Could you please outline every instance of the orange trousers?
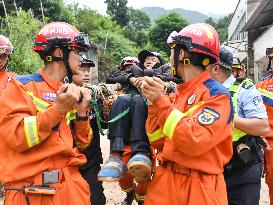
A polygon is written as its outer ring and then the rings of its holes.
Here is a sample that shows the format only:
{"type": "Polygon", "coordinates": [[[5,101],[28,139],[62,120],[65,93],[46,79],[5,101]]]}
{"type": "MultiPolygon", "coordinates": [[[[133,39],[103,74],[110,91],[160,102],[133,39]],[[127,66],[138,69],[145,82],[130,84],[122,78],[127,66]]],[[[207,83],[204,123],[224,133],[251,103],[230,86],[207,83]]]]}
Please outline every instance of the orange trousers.
{"type": "Polygon", "coordinates": [[[214,175],[203,174],[196,171],[192,171],[191,175],[177,174],[170,170],[166,168],[160,166],[156,168],[154,176],[152,182],[149,184],[146,198],[143,205],[228,205],[227,197],[226,186],[223,175],[224,174],[214,175]]]}
{"type": "MultiPolygon", "coordinates": [[[[138,201],[143,202],[145,198],[147,190],[147,187],[149,182],[136,184],[132,175],[127,171],[125,175],[120,179],[119,184],[121,188],[124,192],[128,193],[134,189],[135,189],[135,197],[136,201],[138,201]]],[[[123,152],[122,160],[126,165],[128,162],[131,158],[131,147],[127,146],[124,149],[124,154],[123,152]]]]}
{"type": "MultiPolygon", "coordinates": [[[[77,205],[75,204],[82,205],[90,205],[90,195],[89,186],[85,180],[83,179],[81,175],[77,169],[71,169],[68,171],[66,170],[63,175],[64,175],[63,180],[58,183],[50,185],[56,188],[56,192],[55,195],[40,195],[28,194],[30,205],[77,205]]],[[[8,191],[8,189],[5,193],[5,200],[4,205],[27,205],[26,201],[26,197],[22,191],[14,191],[12,190],[8,191]]],[[[13,183],[9,183],[6,187],[15,187],[20,188],[33,183],[35,181],[27,179],[29,180],[13,183]]]]}
{"type": "Polygon", "coordinates": [[[266,138],[267,141],[271,148],[271,150],[266,150],[265,153],[266,172],[265,180],[267,185],[268,185],[269,189],[270,203],[270,205],[273,205],[273,139],[271,138],[266,138]]]}

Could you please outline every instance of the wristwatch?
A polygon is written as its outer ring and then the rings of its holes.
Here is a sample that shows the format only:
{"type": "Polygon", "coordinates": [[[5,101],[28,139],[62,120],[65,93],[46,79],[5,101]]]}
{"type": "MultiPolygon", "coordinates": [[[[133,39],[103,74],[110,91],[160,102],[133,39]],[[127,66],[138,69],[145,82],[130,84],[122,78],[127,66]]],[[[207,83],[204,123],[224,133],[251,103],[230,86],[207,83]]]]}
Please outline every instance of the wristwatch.
{"type": "Polygon", "coordinates": [[[85,116],[79,116],[77,112],[76,115],[76,120],[79,121],[87,121],[89,116],[88,115],[87,111],[85,116]]]}

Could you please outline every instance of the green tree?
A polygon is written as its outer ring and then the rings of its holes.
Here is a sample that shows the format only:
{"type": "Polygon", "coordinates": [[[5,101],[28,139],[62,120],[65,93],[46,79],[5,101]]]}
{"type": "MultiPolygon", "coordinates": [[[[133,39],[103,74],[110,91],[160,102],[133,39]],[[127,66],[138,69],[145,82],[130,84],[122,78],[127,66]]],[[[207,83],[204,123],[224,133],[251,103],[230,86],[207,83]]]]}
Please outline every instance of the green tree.
{"type": "Polygon", "coordinates": [[[216,29],[218,25],[217,24],[212,17],[209,17],[209,18],[205,20],[205,24],[206,23],[212,26],[216,29]]]}
{"type": "Polygon", "coordinates": [[[126,37],[137,44],[138,45],[142,46],[146,44],[148,41],[148,33],[147,31],[149,27],[150,29],[151,24],[149,16],[145,13],[140,10],[131,8],[129,8],[128,14],[129,20],[127,25],[124,29],[124,33],[125,37],[126,37]]]}
{"type": "Polygon", "coordinates": [[[12,70],[19,74],[26,74],[35,72],[43,67],[43,63],[40,58],[36,53],[32,51],[33,46],[36,35],[40,29],[42,23],[38,19],[33,19],[30,12],[19,11],[19,16],[14,15],[9,17],[9,22],[10,28],[3,22],[1,16],[1,23],[0,33],[8,37],[11,41],[15,49],[11,56],[11,60],[9,64],[12,68],[12,70]]]}
{"type": "Polygon", "coordinates": [[[183,28],[188,25],[187,21],[182,18],[180,14],[173,12],[172,12],[167,15],[161,17],[155,21],[155,25],[150,31],[150,35],[149,33],[150,40],[154,47],[168,54],[169,50],[169,49],[166,42],[169,35],[172,31],[179,31],[183,28]]]}
{"type": "Polygon", "coordinates": [[[232,15],[233,14],[229,14],[228,16],[223,17],[220,19],[219,20],[217,24],[217,29],[219,36],[220,42],[223,43],[228,40],[228,28],[232,15]]]}
{"type": "MultiPolygon", "coordinates": [[[[72,16],[70,14],[72,13],[67,12],[66,6],[64,4],[63,0],[41,0],[42,1],[43,11],[44,15],[49,22],[52,21],[67,21],[65,22],[71,21],[72,16]]],[[[32,10],[34,17],[38,18],[39,20],[43,19],[42,15],[42,11],[40,3],[40,0],[16,0],[15,1],[17,8],[21,8],[26,11],[32,10]]],[[[14,12],[15,11],[15,7],[14,0],[10,0],[6,0],[5,3],[7,7],[8,13],[14,12]]]]}
{"type": "Polygon", "coordinates": [[[127,5],[128,1],[126,0],[105,0],[105,3],[107,3],[107,13],[111,18],[111,19],[115,21],[122,27],[126,26],[128,23],[128,9],[127,5]]]}
{"type": "Polygon", "coordinates": [[[123,36],[122,34],[110,32],[98,31],[93,39],[93,41],[97,43],[100,49],[99,58],[99,80],[105,80],[106,76],[113,70],[117,68],[116,67],[125,56],[136,56],[137,52],[135,44],[123,36]]]}

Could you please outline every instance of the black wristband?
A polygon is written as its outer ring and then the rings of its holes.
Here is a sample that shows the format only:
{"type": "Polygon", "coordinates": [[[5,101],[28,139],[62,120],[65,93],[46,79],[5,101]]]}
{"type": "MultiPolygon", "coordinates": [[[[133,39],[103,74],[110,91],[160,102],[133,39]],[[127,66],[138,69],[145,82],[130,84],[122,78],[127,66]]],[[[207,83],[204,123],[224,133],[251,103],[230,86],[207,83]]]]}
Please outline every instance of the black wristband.
{"type": "Polygon", "coordinates": [[[87,111],[85,116],[79,116],[77,112],[76,114],[76,120],[79,121],[87,121],[88,119],[88,114],[87,111]]]}

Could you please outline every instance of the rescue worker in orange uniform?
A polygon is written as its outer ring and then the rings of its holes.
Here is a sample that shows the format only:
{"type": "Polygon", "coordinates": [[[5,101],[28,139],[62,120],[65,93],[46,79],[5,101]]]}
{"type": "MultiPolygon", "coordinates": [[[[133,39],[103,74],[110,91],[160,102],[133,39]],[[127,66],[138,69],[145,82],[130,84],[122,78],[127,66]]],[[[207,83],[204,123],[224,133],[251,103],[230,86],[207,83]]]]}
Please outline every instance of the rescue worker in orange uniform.
{"type": "Polygon", "coordinates": [[[12,44],[8,38],[2,35],[0,35],[0,96],[2,92],[6,87],[7,82],[9,77],[15,77],[15,73],[9,71],[8,68],[8,62],[10,55],[11,53],[12,55],[13,49],[14,49],[12,44]]]}
{"type": "Polygon", "coordinates": [[[261,181],[262,173],[263,150],[266,146],[266,145],[260,136],[266,134],[269,130],[268,119],[265,107],[262,98],[252,81],[247,78],[235,78],[237,70],[242,68],[241,64],[233,64],[234,60],[232,53],[225,48],[221,48],[220,53],[220,61],[209,69],[211,76],[224,85],[231,93],[234,112],[233,145],[233,155],[231,160],[225,167],[224,174],[227,187],[229,205],[258,205],[260,198],[261,181]],[[232,70],[234,70],[235,75],[232,75],[232,70]]]}
{"type": "Polygon", "coordinates": [[[156,168],[152,181],[148,187],[147,194],[144,205],[224,205],[228,204],[227,197],[226,186],[223,175],[224,166],[230,159],[232,155],[232,125],[233,115],[231,99],[228,91],[217,81],[211,78],[210,74],[206,69],[207,65],[216,63],[219,59],[219,42],[218,35],[215,29],[207,24],[201,23],[190,25],[182,29],[179,33],[173,32],[168,39],[171,49],[170,63],[174,66],[173,73],[182,80],[177,86],[177,92],[168,96],[164,95],[164,87],[162,81],[156,77],[150,78],[146,76],[141,86],[144,96],[149,100],[148,117],[146,123],[146,127],[151,144],[162,153],[163,162],[156,168]]]}
{"type": "Polygon", "coordinates": [[[86,162],[86,158],[79,150],[88,146],[92,138],[92,131],[89,124],[88,109],[91,97],[87,90],[70,83],[64,84],[63,81],[66,76],[71,80],[73,74],[77,74],[82,59],[79,52],[89,50],[88,36],[78,31],[75,27],[63,22],[54,22],[44,26],[39,33],[35,41],[34,51],[38,53],[45,63],[44,69],[35,74],[19,76],[15,79],[11,79],[1,97],[0,124],[1,133],[0,148],[2,153],[0,157],[0,180],[4,182],[5,192],[5,205],[17,204],[24,205],[90,205],[90,194],[88,185],[79,172],[78,167],[86,162]]]}
{"type": "MultiPolygon", "coordinates": [[[[266,107],[270,129],[269,133],[265,136],[265,138],[268,144],[271,149],[266,150],[265,153],[265,166],[266,170],[265,181],[269,188],[270,204],[273,205],[273,149],[272,151],[273,145],[273,75],[271,74],[270,75],[263,79],[258,83],[256,85],[263,99],[263,101],[266,107]]],[[[267,70],[269,73],[272,73],[273,67],[273,47],[267,49],[266,54],[269,60],[269,62],[267,70]]]]}

